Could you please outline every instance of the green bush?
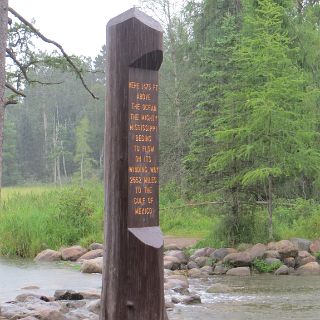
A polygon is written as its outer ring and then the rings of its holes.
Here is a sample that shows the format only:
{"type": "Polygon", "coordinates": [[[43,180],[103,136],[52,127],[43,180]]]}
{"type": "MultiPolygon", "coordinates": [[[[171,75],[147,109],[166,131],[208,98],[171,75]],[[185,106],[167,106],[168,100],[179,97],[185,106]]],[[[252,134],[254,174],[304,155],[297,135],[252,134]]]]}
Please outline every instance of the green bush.
{"type": "Polygon", "coordinates": [[[271,273],[273,272],[282,266],[282,264],[280,261],[276,261],[270,264],[265,261],[266,260],[260,259],[255,259],[252,264],[252,267],[256,270],[261,273],[271,273]]]}

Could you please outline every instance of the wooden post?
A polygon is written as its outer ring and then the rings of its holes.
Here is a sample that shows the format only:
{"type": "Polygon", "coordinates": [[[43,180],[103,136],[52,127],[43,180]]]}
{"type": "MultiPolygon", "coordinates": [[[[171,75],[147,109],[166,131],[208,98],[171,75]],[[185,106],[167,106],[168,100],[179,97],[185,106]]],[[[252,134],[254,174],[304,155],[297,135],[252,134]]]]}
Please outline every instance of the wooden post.
{"type": "Polygon", "coordinates": [[[167,320],[164,303],[163,280],[163,238],[159,225],[159,206],[158,202],[159,190],[158,127],[158,73],[163,57],[162,45],[163,37],[160,24],[137,9],[133,8],[113,19],[107,24],[107,93],[105,143],[105,244],[101,320],[167,320]]]}

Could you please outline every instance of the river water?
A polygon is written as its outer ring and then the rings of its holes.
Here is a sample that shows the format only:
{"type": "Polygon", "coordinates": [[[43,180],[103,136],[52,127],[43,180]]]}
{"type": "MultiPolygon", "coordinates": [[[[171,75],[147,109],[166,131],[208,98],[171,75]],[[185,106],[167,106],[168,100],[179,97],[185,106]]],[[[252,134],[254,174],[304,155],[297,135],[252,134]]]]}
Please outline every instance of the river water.
{"type": "MultiPolygon", "coordinates": [[[[190,280],[190,290],[200,295],[202,300],[202,304],[193,306],[176,305],[174,309],[168,313],[170,320],[248,320],[254,319],[265,320],[283,320],[287,319],[300,320],[304,319],[311,320],[320,320],[320,276],[281,276],[277,277],[272,275],[255,275],[247,278],[214,276],[208,280],[190,280]],[[222,283],[231,287],[232,291],[224,294],[209,294],[204,291],[214,283],[222,283]]],[[[17,260],[9,260],[0,258],[0,302],[12,300],[19,294],[27,291],[21,288],[32,286],[37,286],[41,288],[32,292],[51,295],[58,289],[88,290],[101,288],[101,275],[83,274],[69,265],[57,264],[36,264],[32,262],[17,260]]]]}

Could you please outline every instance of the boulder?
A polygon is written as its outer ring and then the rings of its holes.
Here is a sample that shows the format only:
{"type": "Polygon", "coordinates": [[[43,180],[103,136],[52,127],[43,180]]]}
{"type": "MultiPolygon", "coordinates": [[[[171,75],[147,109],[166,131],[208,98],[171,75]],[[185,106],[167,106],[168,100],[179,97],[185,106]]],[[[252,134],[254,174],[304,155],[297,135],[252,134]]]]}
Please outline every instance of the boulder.
{"type": "Polygon", "coordinates": [[[269,250],[265,251],[265,252],[263,256],[264,259],[269,258],[281,259],[281,257],[278,251],[274,250],[269,250]]]}
{"type": "Polygon", "coordinates": [[[284,257],[283,262],[287,267],[291,268],[295,268],[296,262],[295,258],[291,257],[287,257],[289,258],[285,258],[284,257]]]}
{"type": "Polygon", "coordinates": [[[286,265],[282,265],[282,266],[278,268],[275,272],[275,275],[288,275],[289,273],[289,269],[286,265]]]}
{"type": "Polygon", "coordinates": [[[164,256],[164,267],[165,269],[174,270],[179,269],[181,264],[181,259],[180,261],[177,257],[171,256],[166,256],[168,255],[164,256]]]}
{"type": "Polygon", "coordinates": [[[289,240],[299,249],[297,250],[304,251],[309,251],[312,241],[311,241],[307,239],[297,238],[293,238],[289,240]]]}
{"type": "Polygon", "coordinates": [[[88,303],[87,308],[89,311],[98,315],[100,314],[101,304],[101,300],[99,299],[95,299],[97,300],[94,300],[88,303]]]}
{"type": "Polygon", "coordinates": [[[103,244],[97,243],[93,243],[89,246],[89,250],[92,250],[103,249],[103,244]]]}
{"type": "Polygon", "coordinates": [[[296,270],[296,274],[301,275],[320,275],[320,267],[318,263],[316,262],[310,262],[300,267],[296,270]]]}
{"type": "Polygon", "coordinates": [[[216,261],[220,261],[222,260],[228,255],[232,253],[236,253],[238,251],[232,248],[221,248],[216,250],[210,255],[210,259],[211,258],[216,261]]]}
{"type": "Polygon", "coordinates": [[[88,260],[83,260],[80,271],[83,273],[102,273],[103,263],[103,258],[101,257],[99,257],[94,259],[88,260]]]}
{"type": "Polygon", "coordinates": [[[296,257],[298,253],[298,247],[288,240],[283,240],[276,242],[272,242],[268,244],[268,250],[274,250],[278,251],[282,259],[286,258],[291,257],[295,258],[296,257]]]}
{"type": "Polygon", "coordinates": [[[179,250],[170,250],[165,252],[165,257],[174,257],[179,261],[176,263],[181,264],[187,264],[188,260],[187,256],[186,255],[183,251],[179,250]]]}
{"type": "Polygon", "coordinates": [[[208,293],[228,293],[233,291],[232,288],[227,285],[220,283],[216,283],[209,287],[206,291],[208,293]]]}
{"type": "Polygon", "coordinates": [[[212,275],[213,273],[213,268],[210,266],[205,266],[201,268],[200,267],[201,272],[205,274],[212,275]]]}
{"type": "Polygon", "coordinates": [[[307,251],[300,251],[299,250],[298,255],[296,258],[296,266],[299,267],[311,262],[316,262],[316,258],[313,256],[307,251]]]}
{"type": "Polygon", "coordinates": [[[206,273],[204,273],[200,270],[202,269],[195,268],[193,269],[188,270],[188,276],[191,278],[207,278],[208,276],[208,274],[206,273]]]}
{"type": "Polygon", "coordinates": [[[194,260],[199,257],[209,257],[215,250],[215,249],[208,247],[207,248],[197,249],[190,258],[192,260],[194,260]]]}
{"type": "Polygon", "coordinates": [[[267,258],[264,260],[267,264],[271,264],[270,265],[274,263],[281,263],[281,260],[276,258],[267,258]]]}
{"type": "Polygon", "coordinates": [[[207,262],[208,258],[204,256],[202,256],[197,258],[196,257],[195,261],[198,267],[201,268],[205,266],[207,262]]]}
{"type": "Polygon", "coordinates": [[[227,271],[226,275],[229,276],[250,276],[250,268],[248,267],[236,267],[238,268],[233,268],[227,271]]]}
{"type": "Polygon", "coordinates": [[[191,304],[201,304],[201,299],[199,295],[194,295],[196,294],[192,295],[183,299],[182,302],[182,303],[190,305],[191,304]]]}
{"type": "Polygon", "coordinates": [[[54,294],[54,297],[56,301],[63,300],[82,300],[85,298],[80,293],[73,290],[56,290],[54,294]]]}
{"type": "Polygon", "coordinates": [[[39,262],[50,262],[57,261],[61,260],[62,257],[61,252],[55,251],[50,249],[46,249],[38,254],[34,259],[34,261],[39,262]]]}
{"type": "Polygon", "coordinates": [[[103,249],[96,249],[94,250],[88,251],[88,252],[81,256],[78,260],[80,263],[83,260],[87,260],[96,259],[94,258],[102,257],[103,255],[103,249]]]}
{"type": "Polygon", "coordinates": [[[91,289],[93,290],[84,291],[80,291],[79,294],[82,295],[85,300],[95,300],[100,299],[101,295],[101,290],[95,289],[91,289]]]}
{"type": "Polygon", "coordinates": [[[48,309],[41,309],[37,311],[37,318],[41,320],[67,320],[67,317],[60,312],[60,311],[48,309]]]}
{"type": "Polygon", "coordinates": [[[198,267],[197,263],[193,261],[189,261],[187,265],[188,270],[189,269],[198,268],[198,267]]]}
{"type": "Polygon", "coordinates": [[[226,272],[230,269],[228,268],[222,264],[219,264],[215,266],[213,270],[213,274],[216,275],[221,275],[226,274],[226,272]]]}
{"type": "Polygon", "coordinates": [[[87,252],[87,249],[84,248],[80,246],[72,246],[72,247],[61,249],[61,253],[62,257],[63,260],[74,261],[78,260],[79,258],[87,252]]]}
{"type": "Polygon", "coordinates": [[[224,257],[223,262],[223,263],[228,264],[230,264],[236,267],[243,267],[250,266],[253,260],[249,253],[245,252],[239,252],[237,253],[231,253],[224,257]]]}
{"type": "Polygon", "coordinates": [[[166,279],[165,278],[165,282],[164,286],[166,290],[187,289],[189,288],[189,282],[186,276],[171,276],[166,279]]]}
{"type": "Polygon", "coordinates": [[[267,246],[263,244],[257,243],[259,244],[254,245],[254,246],[247,250],[245,251],[251,256],[252,262],[254,259],[261,258],[262,258],[267,249],[267,246]]]}
{"type": "Polygon", "coordinates": [[[311,253],[315,253],[320,252],[320,240],[316,240],[311,243],[309,248],[311,253]]]}

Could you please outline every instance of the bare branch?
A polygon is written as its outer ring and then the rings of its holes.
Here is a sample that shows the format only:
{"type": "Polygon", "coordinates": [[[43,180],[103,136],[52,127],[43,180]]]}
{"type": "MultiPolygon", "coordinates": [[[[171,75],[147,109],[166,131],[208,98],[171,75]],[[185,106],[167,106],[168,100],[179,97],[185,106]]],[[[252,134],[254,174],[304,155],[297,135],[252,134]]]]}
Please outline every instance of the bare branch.
{"type": "Polygon", "coordinates": [[[18,101],[16,100],[7,100],[4,105],[5,107],[9,105],[14,105],[18,104],[18,101]]]}
{"type": "Polygon", "coordinates": [[[45,82],[38,80],[33,80],[28,77],[27,71],[28,67],[29,67],[34,64],[39,63],[39,61],[37,61],[29,62],[27,66],[21,64],[16,57],[14,53],[11,49],[7,48],[6,47],[6,51],[8,55],[14,62],[18,67],[22,73],[27,82],[31,84],[34,83],[40,84],[43,85],[53,85],[62,84],[63,82],[64,81],[56,82],[45,82]]]}
{"type": "Polygon", "coordinates": [[[26,97],[26,96],[23,92],[18,90],[10,84],[6,82],[5,85],[5,86],[17,95],[19,96],[26,97]]]}
{"type": "Polygon", "coordinates": [[[94,99],[99,99],[99,98],[95,96],[93,92],[89,89],[81,73],[81,72],[74,63],[70,57],[65,51],[61,45],[55,41],[52,40],[46,37],[29,22],[23,17],[13,9],[9,6],[8,11],[11,13],[17,18],[24,24],[29,27],[32,32],[45,42],[53,45],[58,48],[61,53],[70,65],[74,71],[78,76],[84,87],[90,94],[94,99]]]}

